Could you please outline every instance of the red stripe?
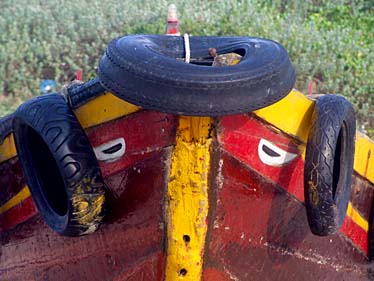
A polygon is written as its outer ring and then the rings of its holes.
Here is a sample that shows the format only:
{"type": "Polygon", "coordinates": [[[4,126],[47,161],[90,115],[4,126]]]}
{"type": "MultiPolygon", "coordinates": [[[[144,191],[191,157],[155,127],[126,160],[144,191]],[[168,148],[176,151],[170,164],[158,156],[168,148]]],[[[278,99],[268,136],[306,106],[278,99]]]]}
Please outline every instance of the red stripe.
{"type": "Polygon", "coordinates": [[[13,228],[19,224],[22,223],[36,215],[38,212],[35,205],[33,200],[32,197],[28,197],[28,198],[22,201],[17,205],[10,209],[0,215],[0,229],[3,230],[7,230],[13,228]]]}
{"type": "Polygon", "coordinates": [[[340,230],[343,233],[357,246],[365,253],[368,254],[368,233],[358,225],[348,216],[346,216],[345,220],[340,230]]]}

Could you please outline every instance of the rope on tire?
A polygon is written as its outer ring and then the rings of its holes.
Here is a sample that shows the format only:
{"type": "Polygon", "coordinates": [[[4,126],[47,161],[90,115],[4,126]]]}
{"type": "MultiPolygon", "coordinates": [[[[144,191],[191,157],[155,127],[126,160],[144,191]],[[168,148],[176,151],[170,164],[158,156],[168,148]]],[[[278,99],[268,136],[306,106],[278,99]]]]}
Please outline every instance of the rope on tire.
{"type": "Polygon", "coordinates": [[[184,36],[185,53],[186,53],[185,57],[185,61],[186,63],[190,63],[190,47],[189,36],[186,32],[184,35],[184,36]]]}

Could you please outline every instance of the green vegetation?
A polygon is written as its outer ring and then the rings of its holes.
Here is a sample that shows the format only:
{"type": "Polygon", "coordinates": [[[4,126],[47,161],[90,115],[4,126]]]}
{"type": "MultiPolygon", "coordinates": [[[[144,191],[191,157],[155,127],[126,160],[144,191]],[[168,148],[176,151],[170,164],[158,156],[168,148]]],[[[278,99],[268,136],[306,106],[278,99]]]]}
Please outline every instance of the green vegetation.
{"type": "MultiPolygon", "coordinates": [[[[374,131],[374,31],[374,5],[371,0],[272,0],[246,0],[240,1],[214,0],[176,0],[180,18],[182,31],[197,35],[246,35],[270,38],[283,44],[289,52],[298,74],[297,89],[307,93],[308,83],[312,80],[316,83],[315,91],[319,93],[337,93],[345,95],[356,107],[360,123],[373,135],[374,131]]],[[[0,94],[0,115],[13,111],[21,101],[38,94],[40,79],[55,79],[61,84],[65,83],[77,69],[83,69],[86,79],[95,75],[95,69],[106,45],[113,38],[124,34],[145,33],[164,33],[166,10],[169,2],[160,0],[117,1],[105,0],[60,1],[54,0],[1,0],[0,5],[0,94]]]]}

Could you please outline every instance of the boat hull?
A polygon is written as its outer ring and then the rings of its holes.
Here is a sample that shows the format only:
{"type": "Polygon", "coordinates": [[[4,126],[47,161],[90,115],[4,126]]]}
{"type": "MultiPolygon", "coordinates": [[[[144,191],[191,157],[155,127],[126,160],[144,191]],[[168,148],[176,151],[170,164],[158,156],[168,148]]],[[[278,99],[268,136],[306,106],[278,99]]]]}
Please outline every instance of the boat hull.
{"type": "MultiPolygon", "coordinates": [[[[12,151],[11,134],[0,147],[0,185],[3,191],[0,197],[1,254],[0,259],[1,280],[175,280],[173,276],[190,280],[193,273],[203,280],[371,280],[374,276],[369,258],[370,252],[371,205],[373,198],[373,183],[372,156],[366,157],[374,147],[372,142],[363,137],[358,137],[351,197],[345,222],[337,234],[325,237],[314,236],[309,229],[304,202],[303,172],[305,157],[305,142],[312,103],[294,91],[283,103],[293,103],[301,98],[301,106],[308,105],[303,113],[294,113],[294,121],[301,117],[297,131],[287,125],[287,121],[273,121],[274,113],[262,112],[222,117],[209,120],[198,117],[183,117],[140,109],[117,99],[108,93],[78,108],[75,112],[94,148],[119,138],[124,138],[127,147],[124,155],[114,161],[99,161],[100,167],[107,187],[108,216],[99,230],[91,235],[73,238],[60,236],[49,229],[35,207],[23,177],[17,156],[12,151]],[[206,187],[206,205],[200,206],[198,212],[205,223],[192,222],[189,231],[202,232],[199,246],[188,239],[182,243],[187,252],[171,251],[174,234],[181,236],[173,222],[185,219],[193,207],[185,205],[185,216],[174,210],[172,202],[186,202],[187,192],[195,187],[181,187],[185,192],[175,196],[170,190],[178,167],[193,160],[175,157],[181,144],[191,151],[203,152],[192,168],[180,169],[181,177],[196,185],[200,191],[202,186],[191,174],[201,175],[201,180],[208,183],[206,187]],[[261,149],[264,143],[273,145],[292,156],[282,164],[269,162],[261,149]],[[190,252],[196,249],[201,261],[192,268],[190,261],[198,257],[190,252]],[[210,165],[198,168],[201,163],[210,165]],[[193,125],[185,126],[190,120],[193,125]]],[[[192,232],[181,233],[193,237],[192,232]]]]}

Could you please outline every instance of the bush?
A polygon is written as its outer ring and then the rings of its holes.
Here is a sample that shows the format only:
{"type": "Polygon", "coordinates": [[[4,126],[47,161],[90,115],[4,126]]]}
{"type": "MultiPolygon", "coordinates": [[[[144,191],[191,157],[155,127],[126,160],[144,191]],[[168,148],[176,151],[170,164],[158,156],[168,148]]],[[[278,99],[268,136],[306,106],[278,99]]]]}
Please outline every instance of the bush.
{"type": "MultiPolygon", "coordinates": [[[[370,0],[308,0],[304,1],[292,0],[245,0],[239,1],[220,0],[214,1],[180,0],[175,2],[179,8],[182,30],[193,35],[245,35],[271,38],[283,44],[289,52],[298,74],[297,88],[307,93],[308,83],[313,80],[319,93],[336,93],[345,95],[354,105],[358,113],[359,122],[369,130],[374,128],[374,80],[371,75],[374,71],[374,34],[374,10],[370,0]]],[[[159,0],[149,1],[126,1],[94,0],[90,1],[24,0],[15,1],[3,0],[0,5],[0,89],[2,93],[0,110],[2,115],[14,109],[21,101],[39,93],[39,84],[41,79],[55,79],[61,84],[66,83],[76,69],[83,69],[86,79],[95,76],[95,68],[107,44],[111,39],[124,34],[147,33],[164,33],[167,2],[159,0]]]]}

